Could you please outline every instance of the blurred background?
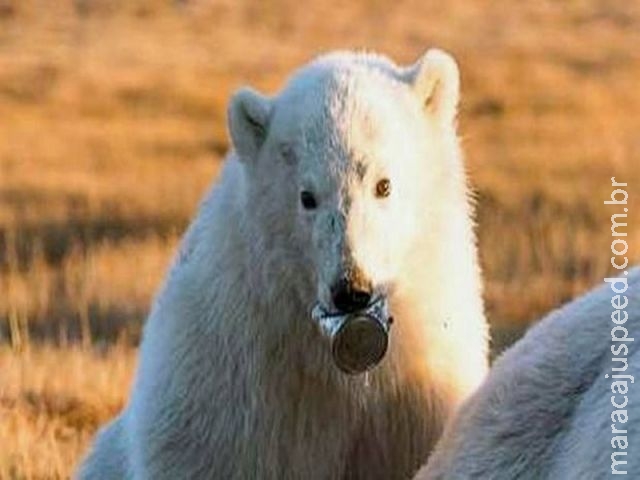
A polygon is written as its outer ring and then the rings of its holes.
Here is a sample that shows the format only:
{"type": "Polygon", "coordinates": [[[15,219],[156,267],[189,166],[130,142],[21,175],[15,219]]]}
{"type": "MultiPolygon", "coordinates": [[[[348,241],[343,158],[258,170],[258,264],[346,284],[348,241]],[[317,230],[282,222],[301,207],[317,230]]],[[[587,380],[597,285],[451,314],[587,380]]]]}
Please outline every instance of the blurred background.
{"type": "Polygon", "coordinates": [[[628,182],[631,199],[628,240],[632,260],[640,260],[640,2],[578,0],[521,2],[502,0],[356,0],[350,3],[334,1],[159,0],[0,0],[0,479],[66,478],[98,425],[119,410],[126,399],[142,323],[174,249],[202,194],[215,178],[228,146],[225,117],[227,99],[236,88],[247,83],[267,92],[276,92],[292,69],[323,51],[339,48],[363,48],[383,52],[402,63],[412,63],[431,45],[447,49],[457,57],[462,71],[461,133],[470,175],[477,192],[479,234],[488,314],[494,331],[494,352],[514,341],[535,318],[599,281],[610,272],[610,216],[615,209],[602,204],[610,196],[610,176],[628,182]]]}

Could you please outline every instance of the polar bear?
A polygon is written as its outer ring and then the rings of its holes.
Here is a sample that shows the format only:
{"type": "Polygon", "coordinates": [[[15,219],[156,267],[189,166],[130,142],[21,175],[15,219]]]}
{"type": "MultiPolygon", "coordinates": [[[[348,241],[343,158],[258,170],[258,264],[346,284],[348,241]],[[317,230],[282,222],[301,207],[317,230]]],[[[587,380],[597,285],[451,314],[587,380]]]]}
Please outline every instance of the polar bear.
{"type": "Polygon", "coordinates": [[[228,127],[233,146],[216,186],[206,197],[184,239],[170,273],[153,306],[144,331],[137,376],[128,406],[112,423],[101,430],[79,474],[80,478],[188,479],[409,479],[424,461],[441,432],[447,415],[482,381],[487,369],[487,336],[469,196],[455,125],[459,85],[458,69],[451,55],[432,49],[413,65],[401,68],[385,57],[369,53],[337,52],[323,55],[297,71],[278,95],[266,96],[246,87],[235,94],[230,102],[228,127]],[[393,318],[388,349],[380,364],[365,374],[349,375],[336,367],[327,340],[310,314],[315,307],[327,312],[359,312],[382,298],[393,318]]]}
{"type": "Polygon", "coordinates": [[[640,385],[634,383],[640,375],[640,269],[635,269],[589,293],[546,317],[497,361],[484,384],[462,407],[449,425],[424,469],[416,476],[416,480],[531,479],[595,480],[626,472],[632,478],[640,478],[640,460],[635,449],[640,448],[640,385]]]}

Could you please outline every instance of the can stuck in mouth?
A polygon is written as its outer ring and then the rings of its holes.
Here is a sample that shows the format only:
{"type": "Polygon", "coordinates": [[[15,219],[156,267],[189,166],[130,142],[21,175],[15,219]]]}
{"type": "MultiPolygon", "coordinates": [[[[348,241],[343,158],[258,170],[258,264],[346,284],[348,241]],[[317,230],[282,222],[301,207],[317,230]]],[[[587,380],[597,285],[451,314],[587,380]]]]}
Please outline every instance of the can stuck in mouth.
{"type": "Polygon", "coordinates": [[[388,347],[390,322],[387,304],[383,298],[372,304],[364,310],[348,314],[338,314],[328,313],[319,305],[314,308],[312,314],[313,319],[318,323],[322,332],[330,340],[332,356],[337,367],[347,374],[357,374],[366,372],[378,364],[385,355],[388,347]]]}

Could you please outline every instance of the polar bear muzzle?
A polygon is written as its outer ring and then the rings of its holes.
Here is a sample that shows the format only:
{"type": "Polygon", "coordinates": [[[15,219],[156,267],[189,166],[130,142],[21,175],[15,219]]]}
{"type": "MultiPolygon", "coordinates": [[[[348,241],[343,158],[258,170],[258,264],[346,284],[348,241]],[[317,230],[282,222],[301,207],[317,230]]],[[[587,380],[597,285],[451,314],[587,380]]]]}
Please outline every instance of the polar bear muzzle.
{"type": "Polygon", "coordinates": [[[382,297],[364,310],[347,314],[336,314],[328,313],[319,304],[313,309],[312,317],[318,324],[322,333],[328,338],[334,362],[341,371],[348,374],[358,374],[366,372],[380,363],[387,351],[389,340],[389,332],[392,319],[389,315],[387,301],[382,297]]]}

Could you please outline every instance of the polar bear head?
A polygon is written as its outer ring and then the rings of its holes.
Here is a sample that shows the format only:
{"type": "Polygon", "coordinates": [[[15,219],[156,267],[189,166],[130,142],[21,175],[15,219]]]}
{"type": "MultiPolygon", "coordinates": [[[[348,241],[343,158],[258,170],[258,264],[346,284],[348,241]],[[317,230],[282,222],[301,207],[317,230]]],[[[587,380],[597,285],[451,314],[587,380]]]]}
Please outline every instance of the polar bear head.
{"type": "Polygon", "coordinates": [[[369,54],[335,53],[320,57],[297,72],[279,94],[269,98],[247,87],[236,93],[229,106],[229,129],[237,157],[244,167],[245,209],[257,232],[251,240],[263,261],[279,267],[280,275],[270,281],[289,281],[293,288],[306,289],[308,299],[329,311],[347,312],[362,309],[377,298],[388,295],[409,264],[426,259],[415,255],[416,243],[423,235],[435,235],[435,219],[429,212],[435,211],[447,176],[460,174],[454,124],[458,97],[458,69],[452,57],[440,50],[429,50],[419,61],[409,67],[399,67],[384,57],[369,54]]]}

